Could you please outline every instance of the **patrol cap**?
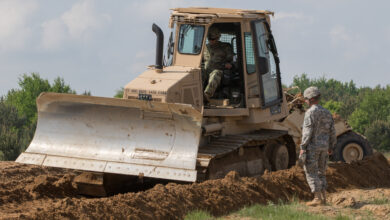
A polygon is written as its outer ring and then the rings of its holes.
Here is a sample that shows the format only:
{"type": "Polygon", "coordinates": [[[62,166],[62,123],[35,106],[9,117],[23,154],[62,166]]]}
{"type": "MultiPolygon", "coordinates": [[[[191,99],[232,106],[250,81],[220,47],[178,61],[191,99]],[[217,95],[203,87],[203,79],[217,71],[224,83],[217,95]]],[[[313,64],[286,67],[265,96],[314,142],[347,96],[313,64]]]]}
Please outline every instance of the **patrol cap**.
{"type": "Polygon", "coordinates": [[[208,35],[208,39],[218,39],[221,35],[221,34],[218,28],[214,27],[211,27],[209,30],[208,35]]]}
{"type": "Polygon", "coordinates": [[[303,95],[305,99],[309,99],[317,97],[321,95],[321,94],[318,88],[314,86],[312,86],[310,87],[305,90],[303,95]]]}

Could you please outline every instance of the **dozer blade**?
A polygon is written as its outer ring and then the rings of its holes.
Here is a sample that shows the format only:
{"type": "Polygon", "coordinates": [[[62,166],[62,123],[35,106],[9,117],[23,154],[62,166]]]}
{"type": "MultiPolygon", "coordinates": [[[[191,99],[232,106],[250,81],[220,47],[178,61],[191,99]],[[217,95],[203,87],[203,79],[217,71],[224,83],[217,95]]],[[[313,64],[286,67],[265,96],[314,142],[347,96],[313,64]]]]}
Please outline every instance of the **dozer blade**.
{"type": "Polygon", "coordinates": [[[109,173],[193,182],[196,180],[196,161],[201,131],[201,123],[202,117],[201,113],[189,105],[182,104],[160,103],[148,101],[107,98],[67,94],[43,93],[37,98],[38,114],[38,122],[36,131],[33,139],[27,150],[18,157],[16,161],[23,163],[65,168],[104,173],[109,173]]]}

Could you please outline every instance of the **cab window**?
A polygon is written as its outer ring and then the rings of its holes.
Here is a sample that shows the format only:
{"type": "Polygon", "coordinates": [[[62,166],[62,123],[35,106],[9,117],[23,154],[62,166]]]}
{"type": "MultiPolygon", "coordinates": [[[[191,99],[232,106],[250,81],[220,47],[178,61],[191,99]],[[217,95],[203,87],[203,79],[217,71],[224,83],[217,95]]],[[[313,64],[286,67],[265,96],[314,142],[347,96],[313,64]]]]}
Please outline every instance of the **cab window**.
{"type": "Polygon", "coordinates": [[[252,27],[254,30],[254,39],[256,47],[257,57],[257,69],[259,73],[260,77],[260,83],[262,90],[262,98],[263,106],[272,105],[272,104],[281,101],[280,74],[278,71],[277,65],[275,58],[274,51],[270,51],[269,38],[272,37],[271,33],[268,33],[266,21],[262,20],[259,20],[252,23],[252,27]]]}
{"type": "Polygon", "coordinates": [[[251,33],[247,32],[245,34],[245,56],[247,73],[250,74],[254,73],[256,72],[255,59],[254,50],[253,46],[252,37],[251,33]]]}
{"type": "Polygon", "coordinates": [[[193,54],[195,55],[200,53],[201,51],[203,40],[205,30],[204,26],[196,25],[184,24],[180,26],[179,39],[178,52],[184,54],[193,54]]]}

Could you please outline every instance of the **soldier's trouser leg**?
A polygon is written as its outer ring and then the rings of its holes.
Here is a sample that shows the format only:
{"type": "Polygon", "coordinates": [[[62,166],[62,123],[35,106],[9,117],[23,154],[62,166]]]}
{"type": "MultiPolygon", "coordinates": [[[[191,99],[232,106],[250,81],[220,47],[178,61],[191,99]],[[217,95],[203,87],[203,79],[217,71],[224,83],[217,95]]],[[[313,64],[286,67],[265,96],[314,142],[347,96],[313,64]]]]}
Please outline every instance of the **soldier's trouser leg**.
{"type": "Polygon", "coordinates": [[[321,182],[321,190],[326,190],[327,186],[326,176],[326,172],[328,159],[328,152],[324,150],[319,153],[318,164],[318,176],[321,182]]]}
{"type": "Polygon", "coordinates": [[[325,159],[320,159],[321,155],[327,150],[308,150],[307,153],[306,164],[305,162],[304,168],[306,176],[306,178],[312,192],[321,192],[323,188],[323,184],[327,185],[326,184],[325,174],[326,164],[324,167],[323,163],[324,164],[325,159]],[[318,164],[321,162],[321,165],[318,164]],[[321,169],[321,174],[320,171],[320,167],[321,169]]]}
{"type": "Polygon", "coordinates": [[[222,75],[223,75],[223,71],[221,70],[214,70],[209,74],[209,78],[208,83],[204,91],[205,95],[209,97],[209,98],[213,96],[215,92],[221,81],[222,75]]]}

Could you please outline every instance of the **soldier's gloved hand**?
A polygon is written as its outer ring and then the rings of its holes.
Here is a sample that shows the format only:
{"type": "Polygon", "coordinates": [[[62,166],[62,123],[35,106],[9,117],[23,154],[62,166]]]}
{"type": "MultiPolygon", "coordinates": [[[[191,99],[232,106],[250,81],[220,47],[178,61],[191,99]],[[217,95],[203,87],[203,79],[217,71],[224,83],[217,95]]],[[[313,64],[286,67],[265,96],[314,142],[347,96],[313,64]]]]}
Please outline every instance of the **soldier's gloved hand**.
{"type": "Polygon", "coordinates": [[[305,165],[306,159],[306,151],[304,150],[300,150],[300,152],[298,160],[298,165],[302,167],[303,167],[304,163],[305,165]]]}
{"type": "Polygon", "coordinates": [[[329,156],[333,155],[333,150],[332,149],[328,149],[328,154],[329,156]]]}

